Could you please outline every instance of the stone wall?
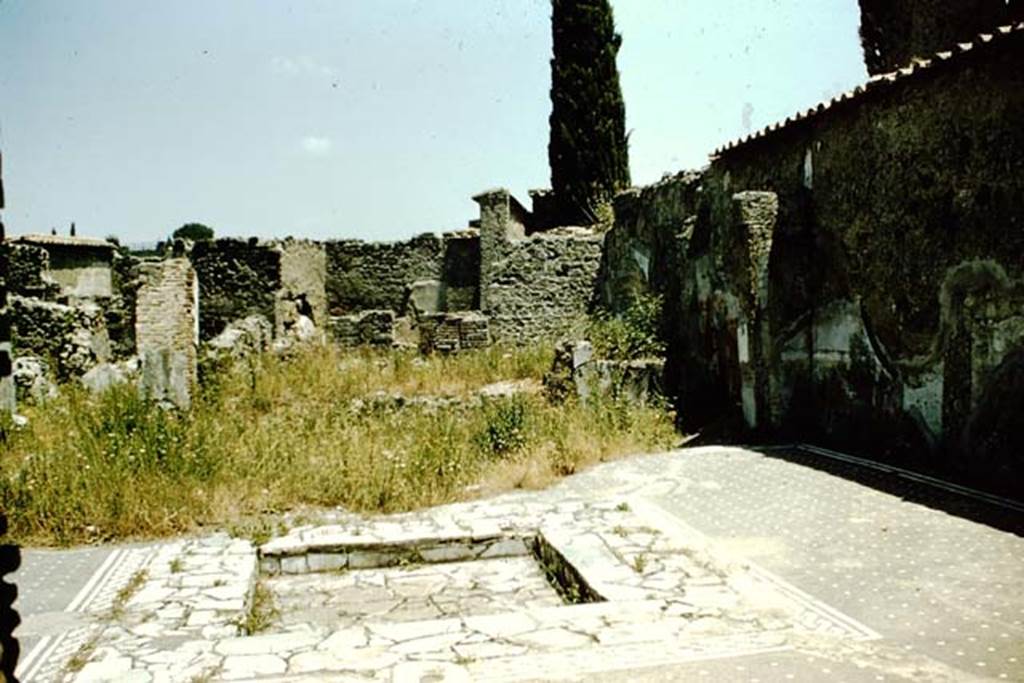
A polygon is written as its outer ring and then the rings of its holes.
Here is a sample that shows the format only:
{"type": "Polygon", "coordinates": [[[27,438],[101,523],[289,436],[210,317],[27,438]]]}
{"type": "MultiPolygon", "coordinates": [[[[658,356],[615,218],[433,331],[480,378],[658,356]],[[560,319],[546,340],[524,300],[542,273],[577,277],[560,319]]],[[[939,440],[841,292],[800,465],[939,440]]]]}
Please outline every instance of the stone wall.
{"type": "Polygon", "coordinates": [[[4,246],[9,258],[9,269],[12,294],[22,297],[71,305],[82,303],[99,306],[103,310],[113,357],[124,358],[134,355],[134,293],[137,288],[137,272],[138,260],[127,251],[96,239],[47,236],[22,236],[4,246]]]}
{"type": "Polygon", "coordinates": [[[137,292],[141,283],[140,276],[141,260],[134,256],[126,249],[117,249],[114,253],[111,269],[113,294],[110,299],[99,302],[103,309],[113,357],[118,358],[127,358],[135,355],[136,350],[135,329],[136,301],[137,292]]]}
{"type": "Polygon", "coordinates": [[[602,258],[599,294],[601,304],[610,311],[621,312],[641,293],[665,294],[677,281],[696,218],[701,179],[700,173],[682,172],[649,186],[629,189],[615,196],[615,223],[606,236],[602,258]]]}
{"type": "Polygon", "coordinates": [[[49,300],[56,300],[60,290],[59,286],[49,275],[49,255],[43,247],[27,244],[20,244],[8,241],[4,245],[4,250],[8,263],[8,274],[9,290],[12,294],[49,300]]]}
{"type": "Polygon", "coordinates": [[[329,241],[325,244],[327,259],[327,293],[328,307],[332,315],[341,315],[367,310],[391,310],[401,314],[406,305],[407,287],[414,282],[421,280],[441,280],[444,269],[445,243],[443,237],[428,233],[406,241],[390,242],[364,242],[360,240],[329,241]]]}
{"type": "Polygon", "coordinates": [[[340,316],[331,316],[328,325],[331,337],[335,342],[344,347],[351,348],[361,346],[373,346],[390,348],[396,341],[395,316],[393,310],[385,310],[367,310],[352,314],[340,316]]]}
{"type": "Polygon", "coordinates": [[[568,228],[525,235],[529,218],[524,209],[504,190],[495,190],[474,197],[480,206],[481,264],[481,310],[490,320],[490,334],[495,341],[534,341],[545,338],[555,338],[568,333],[594,302],[604,236],[582,228],[568,228]]]}
{"type": "Polygon", "coordinates": [[[197,351],[199,331],[199,286],[194,268],[187,258],[179,257],[144,265],[141,272],[142,282],[137,294],[136,337],[142,368],[141,389],[144,395],[163,404],[186,408],[190,405],[197,378],[197,351]]]}
{"type": "Polygon", "coordinates": [[[272,243],[280,253],[280,288],[276,294],[275,319],[275,336],[281,337],[296,323],[299,315],[305,315],[319,328],[327,327],[328,311],[326,292],[326,253],[323,244],[311,241],[289,239],[272,243]]]}
{"type": "Polygon", "coordinates": [[[442,287],[439,299],[438,311],[454,312],[476,310],[480,308],[480,284],[481,250],[479,233],[475,230],[467,230],[443,235],[444,246],[442,270],[440,276],[442,287]]]}
{"type": "MultiPolygon", "coordinates": [[[[85,237],[71,237],[47,235],[25,235],[16,238],[15,243],[44,249],[47,254],[46,277],[60,288],[58,296],[68,299],[79,300],[107,299],[114,295],[112,268],[114,245],[102,240],[85,237]]],[[[35,270],[29,260],[27,265],[35,270]]]]}
{"type": "Polygon", "coordinates": [[[276,319],[279,291],[282,285],[282,251],[253,238],[248,240],[234,239],[222,239],[195,242],[190,255],[199,284],[200,307],[200,338],[204,341],[214,338],[231,322],[253,315],[261,315],[272,321],[276,319]]]}
{"type": "Polygon", "coordinates": [[[424,353],[438,352],[451,353],[467,350],[485,348],[491,344],[488,318],[477,312],[460,312],[458,313],[439,313],[421,318],[418,323],[419,350],[424,353]]]}
{"type": "Polygon", "coordinates": [[[94,366],[111,359],[111,349],[102,308],[92,303],[61,304],[32,298],[12,296],[9,302],[10,319],[12,324],[13,348],[15,357],[35,356],[44,360],[47,366],[53,369],[56,379],[64,381],[81,376],[94,366]]]}
{"type": "Polygon", "coordinates": [[[682,324],[669,361],[681,367],[682,413],[700,419],[739,407],[750,425],[960,477],[1024,491],[1024,446],[1018,425],[1024,423],[1024,134],[1018,123],[1024,115],[1024,31],[1016,31],[894,78],[872,81],[868,89],[721,152],[705,175],[701,204],[677,290],[682,324]]]}

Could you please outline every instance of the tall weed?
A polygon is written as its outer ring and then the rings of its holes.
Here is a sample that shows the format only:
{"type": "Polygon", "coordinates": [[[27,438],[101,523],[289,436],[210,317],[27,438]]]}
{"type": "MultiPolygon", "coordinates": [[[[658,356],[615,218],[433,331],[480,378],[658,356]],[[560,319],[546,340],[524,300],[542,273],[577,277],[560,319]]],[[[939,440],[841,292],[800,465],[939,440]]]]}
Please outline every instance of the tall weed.
{"type": "Polygon", "coordinates": [[[130,387],[118,387],[96,398],[68,385],[57,400],[26,410],[31,424],[0,443],[0,506],[7,514],[14,537],[24,544],[62,545],[100,540],[171,535],[206,525],[236,527],[251,519],[301,506],[339,506],[365,512],[408,510],[524,485],[538,485],[602,459],[668,446],[675,439],[669,415],[641,406],[569,403],[556,407],[533,395],[443,406],[371,411],[357,409],[353,401],[378,391],[468,396],[484,384],[507,379],[540,379],[553,357],[545,348],[504,349],[499,347],[451,357],[430,357],[360,350],[351,354],[328,348],[310,349],[287,361],[269,355],[256,360],[253,373],[246,367],[219,376],[214,390],[201,392],[189,413],[168,412],[142,400],[130,387]]]}

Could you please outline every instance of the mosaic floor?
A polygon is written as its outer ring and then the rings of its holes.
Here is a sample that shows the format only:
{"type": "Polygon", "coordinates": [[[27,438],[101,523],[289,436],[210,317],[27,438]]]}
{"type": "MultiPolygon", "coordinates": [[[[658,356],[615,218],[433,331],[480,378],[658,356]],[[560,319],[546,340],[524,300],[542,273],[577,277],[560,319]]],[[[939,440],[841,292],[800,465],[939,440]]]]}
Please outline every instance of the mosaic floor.
{"type": "Polygon", "coordinates": [[[997,527],[1018,522],[1012,511],[994,525],[972,521],[973,511],[908,486],[898,490],[834,475],[810,460],[734,448],[701,448],[608,463],[542,491],[432,509],[418,513],[371,519],[329,511],[260,547],[222,535],[111,550],[66,609],[25,615],[23,628],[34,641],[23,657],[21,679],[93,681],[289,680],[396,681],[522,680],[907,681],[1024,680],[1024,537],[997,527]],[[276,612],[263,633],[246,635],[258,584],[270,589],[276,612]],[[109,596],[142,571],[138,589],[115,620],[108,617],[109,596]],[[565,604],[550,586],[542,565],[565,595],[592,602],[565,604]],[[67,669],[76,654],[82,668],[67,669]]]}

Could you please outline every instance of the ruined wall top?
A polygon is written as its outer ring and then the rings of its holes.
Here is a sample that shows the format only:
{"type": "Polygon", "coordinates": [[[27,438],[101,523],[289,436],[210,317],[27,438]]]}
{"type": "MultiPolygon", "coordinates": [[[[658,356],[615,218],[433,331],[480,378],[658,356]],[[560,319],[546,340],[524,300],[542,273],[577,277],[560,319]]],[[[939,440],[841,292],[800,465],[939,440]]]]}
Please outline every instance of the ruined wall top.
{"type": "Polygon", "coordinates": [[[53,246],[103,250],[112,254],[115,248],[113,244],[102,239],[85,237],[35,234],[27,234],[15,237],[8,240],[14,243],[26,244],[45,247],[53,246]]]}

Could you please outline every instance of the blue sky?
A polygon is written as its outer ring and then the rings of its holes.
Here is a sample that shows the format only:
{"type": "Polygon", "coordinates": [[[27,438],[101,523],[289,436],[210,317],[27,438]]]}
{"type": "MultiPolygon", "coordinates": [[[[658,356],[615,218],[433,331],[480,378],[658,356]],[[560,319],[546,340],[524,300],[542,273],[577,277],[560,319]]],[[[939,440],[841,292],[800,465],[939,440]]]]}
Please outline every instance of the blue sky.
{"type": "MultiPolygon", "coordinates": [[[[11,233],[64,231],[74,219],[79,233],[136,242],[160,239],[185,222],[204,222],[221,234],[381,240],[462,228],[477,210],[470,196],[486,188],[505,185],[525,201],[527,189],[548,186],[547,138],[550,37],[549,0],[159,0],[0,0],[0,135],[8,207],[3,216],[11,233]]],[[[630,133],[633,183],[653,183],[665,173],[703,166],[714,148],[865,80],[857,36],[857,0],[612,0],[622,41],[619,65],[630,133]]]]}

